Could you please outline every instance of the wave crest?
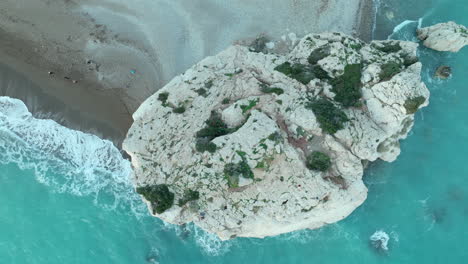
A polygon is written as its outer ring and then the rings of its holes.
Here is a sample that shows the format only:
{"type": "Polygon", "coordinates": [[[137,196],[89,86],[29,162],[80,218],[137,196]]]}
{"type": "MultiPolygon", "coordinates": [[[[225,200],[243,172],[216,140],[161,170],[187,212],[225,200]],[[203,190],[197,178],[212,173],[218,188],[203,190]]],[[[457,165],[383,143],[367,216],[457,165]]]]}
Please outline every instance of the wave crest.
{"type": "Polygon", "coordinates": [[[103,140],[96,136],[66,128],[53,121],[34,118],[22,101],[7,97],[0,97],[0,162],[4,164],[9,163],[16,163],[21,169],[34,171],[38,181],[52,187],[54,191],[65,192],[80,196],[92,196],[96,204],[109,209],[114,209],[120,206],[130,206],[133,212],[139,214],[147,211],[139,196],[134,191],[131,178],[132,172],[130,162],[124,159],[118,149],[109,141],[103,140]]]}

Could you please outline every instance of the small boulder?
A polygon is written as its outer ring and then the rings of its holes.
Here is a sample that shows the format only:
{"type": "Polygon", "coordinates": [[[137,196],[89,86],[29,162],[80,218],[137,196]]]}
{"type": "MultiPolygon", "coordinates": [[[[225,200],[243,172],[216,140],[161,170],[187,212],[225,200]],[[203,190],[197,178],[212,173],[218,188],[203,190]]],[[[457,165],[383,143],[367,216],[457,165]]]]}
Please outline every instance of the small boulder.
{"type": "Polygon", "coordinates": [[[370,238],[371,245],[376,249],[384,252],[388,251],[388,243],[390,239],[389,235],[385,232],[381,230],[379,230],[375,232],[370,238]]]}
{"type": "Polygon", "coordinates": [[[456,23],[451,21],[446,23],[440,23],[429,27],[417,29],[418,38],[423,41],[423,45],[427,47],[438,51],[442,51],[457,52],[465,46],[468,45],[468,30],[465,26],[456,24],[456,23]]]}
{"type": "Polygon", "coordinates": [[[434,76],[440,79],[446,79],[450,77],[452,73],[452,71],[451,67],[444,65],[442,65],[437,68],[434,76]]]}

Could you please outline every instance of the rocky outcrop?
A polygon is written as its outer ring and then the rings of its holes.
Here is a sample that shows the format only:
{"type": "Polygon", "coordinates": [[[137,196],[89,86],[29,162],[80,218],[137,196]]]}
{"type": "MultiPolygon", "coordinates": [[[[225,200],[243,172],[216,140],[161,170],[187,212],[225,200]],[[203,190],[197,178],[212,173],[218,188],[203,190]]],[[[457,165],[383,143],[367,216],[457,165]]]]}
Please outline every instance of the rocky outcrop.
{"type": "Polygon", "coordinates": [[[457,52],[465,46],[468,45],[468,30],[465,26],[456,24],[456,23],[451,21],[446,23],[440,23],[429,27],[418,29],[417,32],[418,38],[423,41],[423,44],[427,47],[438,51],[442,51],[457,52]]]}
{"type": "Polygon", "coordinates": [[[341,220],[366,200],[367,190],[362,180],[364,163],[380,159],[393,162],[400,153],[399,140],[405,138],[413,125],[415,111],[428,104],[429,92],[420,79],[421,64],[416,59],[417,44],[409,42],[375,41],[369,45],[338,32],[305,36],[288,55],[256,53],[243,46],[232,46],[215,56],[206,58],[172,81],[144,102],[134,115],[134,122],[122,147],[131,155],[137,189],[146,199],[154,215],[170,223],[179,224],[191,222],[223,239],[237,237],[265,237],[307,228],[313,229],[341,220]]]}
{"type": "Polygon", "coordinates": [[[435,74],[434,75],[434,76],[441,79],[446,79],[450,77],[452,73],[452,71],[451,67],[444,65],[437,67],[435,74]]]}

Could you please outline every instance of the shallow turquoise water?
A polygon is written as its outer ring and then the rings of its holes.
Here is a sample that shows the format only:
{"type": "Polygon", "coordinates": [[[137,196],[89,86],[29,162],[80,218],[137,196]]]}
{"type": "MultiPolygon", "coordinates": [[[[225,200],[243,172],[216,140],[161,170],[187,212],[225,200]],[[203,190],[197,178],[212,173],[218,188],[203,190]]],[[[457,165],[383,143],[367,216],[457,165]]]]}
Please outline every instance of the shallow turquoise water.
{"type": "MultiPolygon", "coordinates": [[[[468,171],[466,165],[468,154],[468,105],[465,98],[468,98],[468,47],[456,54],[438,53],[421,47],[420,54],[424,66],[423,78],[431,91],[431,104],[417,115],[416,124],[409,138],[402,142],[402,154],[395,163],[377,162],[371,165],[364,178],[369,190],[368,201],[345,220],[318,230],[297,232],[267,239],[237,239],[227,242],[221,242],[192,226],[182,228],[164,225],[161,221],[148,216],[143,206],[132,192],[125,192],[128,182],[124,172],[128,167],[128,162],[115,160],[115,155],[107,144],[102,144],[95,138],[73,133],[76,144],[93,144],[107,163],[104,167],[92,162],[102,157],[95,157],[91,162],[86,156],[91,149],[68,149],[73,155],[63,155],[61,143],[37,148],[22,143],[15,137],[0,129],[0,159],[7,164],[0,164],[0,263],[147,263],[148,258],[155,258],[160,263],[440,263],[465,263],[468,256],[468,171]],[[369,238],[376,230],[383,230],[390,235],[389,250],[386,254],[377,252],[370,246],[369,238]],[[435,67],[441,64],[453,66],[453,77],[445,82],[431,79],[435,67]],[[45,149],[55,157],[45,157],[39,150],[45,149]],[[119,171],[110,175],[109,170],[119,171]],[[78,154],[85,151],[84,157],[78,154]]],[[[376,36],[381,38],[404,20],[417,20],[424,16],[422,26],[449,20],[468,25],[468,4],[465,0],[423,1],[383,0],[376,36]],[[390,10],[395,17],[390,20],[385,16],[390,10]]],[[[408,24],[391,37],[399,39],[412,39],[417,22],[408,24]]],[[[40,139],[44,137],[29,136],[29,140],[40,139]]]]}

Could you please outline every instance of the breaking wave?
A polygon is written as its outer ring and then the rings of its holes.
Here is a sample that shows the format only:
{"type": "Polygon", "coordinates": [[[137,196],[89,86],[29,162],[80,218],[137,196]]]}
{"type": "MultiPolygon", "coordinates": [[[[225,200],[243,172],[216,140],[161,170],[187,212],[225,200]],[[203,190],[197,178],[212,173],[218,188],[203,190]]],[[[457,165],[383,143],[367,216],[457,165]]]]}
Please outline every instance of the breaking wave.
{"type": "Polygon", "coordinates": [[[101,139],[93,135],[69,129],[60,125],[53,120],[39,119],[34,118],[22,101],[7,97],[0,97],[0,164],[14,163],[24,170],[33,170],[38,181],[51,187],[53,191],[81,196],[93,196],[95,204],[107,209],[114,209],[121,206],[126,207],[130,206],[132,211],[137,214],[144,213],[146,209],[139,196],[134,191],[131,179],[132,171],[130,162],[124,159],[118,149],[109,141],[101,139]]]}

